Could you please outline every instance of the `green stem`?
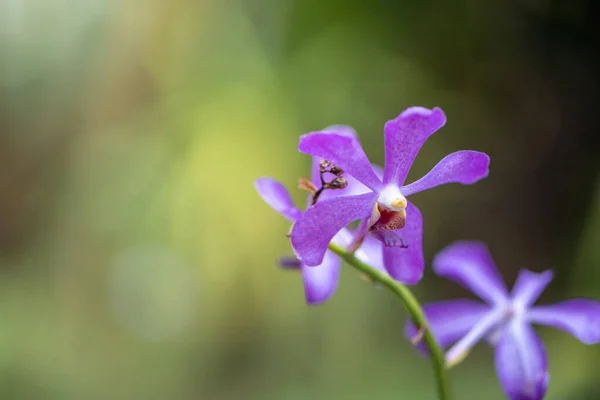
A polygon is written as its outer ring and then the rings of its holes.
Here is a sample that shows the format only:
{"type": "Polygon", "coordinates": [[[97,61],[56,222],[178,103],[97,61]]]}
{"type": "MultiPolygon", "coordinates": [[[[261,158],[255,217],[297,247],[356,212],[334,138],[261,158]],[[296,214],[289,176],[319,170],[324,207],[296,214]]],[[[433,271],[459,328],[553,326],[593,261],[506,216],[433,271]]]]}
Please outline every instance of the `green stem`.
{"type": "Polygon", "coordinates": [[[445,357],[443,351],[435,339],[430,329],[427,328],[427,321],[423,311],[419,303],[410,290],[404,285],[393,279],[387,274],[378,270],[359,260],[352,254],[348,252],[341,246],[331,243],[328,248],[356,269],[363,273],[373,280],[382,284],[387,287],[390,291],[400,298],[418,329],[423,330],[423,338],[429,350],[433,364],[437,383],[438,395],[440,400],[450,400],[448,385],[448,381],[445,366],[445,357]]]}

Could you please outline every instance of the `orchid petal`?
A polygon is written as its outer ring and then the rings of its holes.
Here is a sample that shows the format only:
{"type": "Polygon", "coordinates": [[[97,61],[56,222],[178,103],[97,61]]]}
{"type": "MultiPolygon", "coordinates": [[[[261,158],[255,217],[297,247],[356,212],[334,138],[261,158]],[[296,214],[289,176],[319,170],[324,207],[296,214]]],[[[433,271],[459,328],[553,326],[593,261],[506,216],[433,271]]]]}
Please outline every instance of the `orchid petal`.
{"type": "MultiPolygon", "coordinates": [[[[446,348],[465,335],[472,329],[474,325],[488,313],[490,309],[488,305],[473,300],[463,299],[454,300],[425,304],[423,309],[427,322],[427,326],[432,332],[441,347],[446,348]]],[[[409,339],[415,338],[418,334],[418,330],[411,319],[406,322],[405,333],[409,339]]],[[[427,351],[424,343],[420,342],[418,347],[422,351],[427,351]]]]}
{"type": "Polygon", "coordinates": [[[489,253],[486,245],[480,242],[460,241],[453,244],[447,247],[436,255],[433,261],[433,266],[434,270],[438,275],[454,281],[460,284],[474,293],[487,302],[493,304],[502,303],[506,301],[508,297],[508,293],[489,253]]]}
{"type": "Polygon", "coordinates": [[[306,299],[307,303],[313,305],[322,303],[330,297],[335,291],[337,287],[339,278],[341,262],[340,258],[330,251],[327,251],[321,264],[317,266],[311,267],[304,265],[301,266],[306,299]]]}
{"type": "Polygon", "coordinates": [[[383,181],[384,169],[384,168],[376,164],[372,164],[372,167],[376,175],[380,181],[383,181]]]}
{"type": "Polygon", "coordinates": [[[442,110],[437,107],[431,110],[423,107],[410,107],[404,111],[396,118],[387,122],[384,127],[385,143],[385,159],[384,184],[392,183],[398,186],[403,184],[410,169],[419,151],[424,143],[431,135],[445,124],[446,118],[442,110]]]}
{"type": "Polygon", "coordinates": [[[283,256],[279,258],[278,263],[279,267],[283,269],[292,270],[296,270],[300,269],[302,265],[300,261],[294,256],[283,256]]]}
{"type": "Polygon", "coordinates": [[[328,133],[338,134],[339,135],[352,138],[357,138],[357,134],[353,128],[347,125],[331,125],[322,130],[321,132],[328,133]]]}
{"type": "Polygon", "coordinates": [[[330,242],[341,229],[353,221],[369,216],[376,201],[377,194],[373,192],[355,196],[340,196],[320,201],[306,211],[295,224],[292,230],[291,241],[296,254],[306,266],[315,266],[321,263],[330,242]]]}
{"type": "Polygon", "coordinates": [[[423,225],[421,211],[415,206],[409,202],[406,209],[407,215],[406,225],[401,229],[395,231],[403,240],[408,246],[407,248],[399,247],[383,247],[383,256],[385,268],[392,278],[407,284],[415,284],[419,282],[423,275],[424,267],[424,259],[422,245],[423,225]]]}
{"type": "Polygon", "coordinates": [[[369,161],[360,144],[356,138],[346,136],[325,131],[326,132],[314,132],[301,136],[298,148],[299,151],[328,160],[371,189],[375,191],[380,190],[383,186],[381,182],[377,177],[369,161]]]}
{"type": "MultiPolygon", "coordinates": [[[[385,271],[383,264],[382,247],[382,243],[375,239],[368,236],[366,236],[359,247],[353,254],[361,261],[381,271],[385,271]]],[[[347,249],[354,243],[356,231],[352,231],[345,228],[338,232],[332,241],[337,244],[342,246],[347,249]]]]}
{"type": "Polygon", "coordinates": [[[504,331],[501,338],[496,347],[495,365],[502,386],[508,398],[512,400],[541,400],[544,396],[548,385],[549,377],[546,353],[542,342],[530,326],[522,321],[514,320],[504,331]]]}
{"type": "MultiPolygon", "coordinates": [[[[312,267],[302,265],[302,273],[307,303],[312,305],[322,303],[330,297],[335,291],[338,285],[341,263],[341,259],[331,251],[326,251],[323,261],[320,265],[312,267]]],[[[331,241],[346,248],[351,241],[353,237],[351,232],[347,229],[343,228],[333,238],[331,241]]],[[[371,257],[376,257],[376,252],[374,248],[372,253],[356,253],[356,257],[367,263],[371,263],[371,257]]],[[[381,253],[381,248],[378,252],[381,253]]]]}
{"type": "Polygon", "coordinates": [[[443,158],[432,170],[420,179],[402,188],[402,193],[407,196],[441,185],[451,183],[472,184],[488,176],[490,159],[487,154],[475,151],[464,150],[452,153],[443,158]]]}
{"type": "MultiPolygon", "coordinates": [[[[331,189],[323,190],[319,197],[319,202],[329,198],[340,196],[352,196],[371,192],[371,189],[364,185],[350,174],[344,172],[343,176],[347,182],[347,186],[342,189],[331,189]]],[[[323,159],[319,157],[313,157],[311,169],[311,182],[315,184],[318,189],[322,184],[320,177],[320,161],[323,159]]],[[[327,172],[323,174],[326,181],[330,181],[336,177],[332,174],[327,172]]],[[[308,206],[312,205],[312,194],[308,199],[308,206]]]]}
{"type": "Polygon", "coordinates": [[[279,182],[270,178],[260,178],[255,181],[255,187],[259,194],[267,204],[271,206],[276,211],[292,222],[294,222],[300,217],[301,212],[298,208],[294,206],[292,198],[286,188],[279,182]]]}
{"type": "Polygon", "coordinates": [[[355,255],[358,259],[368,264],[376,269],[381,271],[385,271],[383,259],[383,244],[376,239],[369,236],[365,236],[363,243],[357,251],[356,249],[355,255]]]}
{"type": "MultiPolygon", "coordinates": [[[[346,137],[353,138],[359,140],[354,129],[349,126],[343,125],[334,125],[326,128],[319,133],[326,134],[335,134],[346,137]]],[[[311,175],[311,180],[315,185],[320,186],[320,163],[323,158],[316,156],[312,158],[311,175]]]]}
{"type": "Polygon", "coordinates": [[[551,305],[534,307],[527,312],[528,320],[533,323],[551,326],[555,328],[563,330],[573,335],[585,344],[594,344],[600,342],[600,302],[589,299],[573,299],[551,305]]]}
{"type": "Polygon", "coordinates": [[[543,291],[553,278],[553,272],[549,270],[541,273],[536,273],[525,269],[520,271],[511,294],[513,301],[521,305],[525,308],[527,308],[535,303],[543,291]]]}
{"type": "Polygon", "coordinates": [[[503,310],[498,308],[488,308],[488,312],[481,316],[481,317],[473,326],[469,331],[446,352],[446,362],[448,366],[452,366],[463,360],[468,353],[477,343],[491,334],[501,323],[505,314],[503,310]]]}

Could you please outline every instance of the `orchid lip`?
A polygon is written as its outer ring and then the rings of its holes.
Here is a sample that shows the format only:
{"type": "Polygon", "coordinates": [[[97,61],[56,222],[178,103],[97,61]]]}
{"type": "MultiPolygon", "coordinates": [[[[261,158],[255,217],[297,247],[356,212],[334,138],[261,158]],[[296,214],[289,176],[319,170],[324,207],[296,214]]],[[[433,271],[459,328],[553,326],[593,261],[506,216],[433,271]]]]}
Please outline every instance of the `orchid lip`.
{"type": "Polygon", "coordinates": [[[388,185],[380,192],[378,198],[376,202],[384,208],[393,211],[402,211],[406,209],[407,205],[407,201],[405,197],[401,192],[397,185],[388,185]]]}

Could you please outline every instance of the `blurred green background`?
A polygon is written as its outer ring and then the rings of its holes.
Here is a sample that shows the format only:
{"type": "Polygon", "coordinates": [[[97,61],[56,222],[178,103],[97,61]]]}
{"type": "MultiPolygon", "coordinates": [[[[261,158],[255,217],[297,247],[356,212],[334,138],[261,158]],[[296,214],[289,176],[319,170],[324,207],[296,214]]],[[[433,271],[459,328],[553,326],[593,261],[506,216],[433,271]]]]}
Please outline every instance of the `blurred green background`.
{"type": "MultiPolygon", "coordinates": [[[[355,271],[345,267],[338,291],[324,306],[306,307],[299,275],[276,268],[277,256],[291,253],[285,234],[289,225],[257,197],[252,182],[259,176],[272,176],[289,185],[298,204],[304,204],[304,194],[294,188],[299,177],[308,175],[309,158],[296,152],[298,135],[338,123],[355,127],[372,162],[383,163],[383,124],[410,105],[442,106],[449,123],[424,146],[408,179],[418,178],[447,153],[461,149],[485,150],[492,158],[490,178],[473,186],[450,185],[412,197],[424,214],[426,260],[457,238],[486,240],[509,285],[521,266],[537,271],[553,267],[557,276],[541,301],[550,302],[573,296],[600,297],[600,222],[597,136],[598,68],[597,2],[590,1],[519,0],[490,2],[306,0],[2,0],[0,8],[0,399],[435,399],[435,388],[430,364],[403,340],[404,310],[394,297],[363,282],[355,271]]],[[[586,347],[564,333],[541,328],[549,352],[551,381],[548,399],[600,399],[598,377],[600,347],[586,347]]],[[[489,347],[481,345],[465,362],[450,372],[455,400],[503,399],[489,347]]],[[[415,291],[423,302],[469,295],[466,291],[429,273],[415,291]]]]}

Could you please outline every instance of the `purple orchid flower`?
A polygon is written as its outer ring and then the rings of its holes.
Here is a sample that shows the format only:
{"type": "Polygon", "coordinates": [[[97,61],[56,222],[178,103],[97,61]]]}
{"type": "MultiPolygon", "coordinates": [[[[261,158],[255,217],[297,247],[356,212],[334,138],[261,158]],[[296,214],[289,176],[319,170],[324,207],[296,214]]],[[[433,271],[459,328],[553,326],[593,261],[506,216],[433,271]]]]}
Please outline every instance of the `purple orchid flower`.
{"type": "MultiPolygon", "coordinates": [[[[495,348],[495,364],[500,382],[508,398],[512,400],[541,400],[544,396],[549,382],[548,363],[543,343],[532,328],[531,324],[548,325],[568,332],[586,344],[600,343],[600,302],[588,299],[573,299],[547,306],[533,306],[554,275],[551,271],[536,273],[526,270],[521,270],[510,296],[484,243],[476,242],[458,242],[442,250],[434,259],[433,266],[436,274],[457,282],[477,295],[487,303],[464,299],[438,302],[425,305],[424,310],[430,328],[442,347],[446,348],[452,345],[446,353],[446,362],[450,366],[460,362],[477,342],[486,338],[495,348]]],[[[409,338],[419,337],[413,322],[408,321],[406,333],[409,338]]],[[[425,350],[420,343],[420,349],[425,350]]]]}
{"type": "MultiPolygon", "coordinates": [[[[322,262],[315,266],[307,266],[295,257],[281,257],[280,266],[287,269],[301,269],[306,299],[308,304],[320,304],[329,298],[336,290],[340,272],[341,262],[340,258],[331,251],[326,251],[322,262]]],[[[301,216],[303,212],[294,205],[290,195],[284,186],[276,180],[269,178],[261,178],[255,181],[255,186],[259,194],[267,204],[294,224],[301,216]]],[[[383,271],[382,247],[380,242],[372,239],[365,241],[361,247],[356,251],[355,256],[364,262],[383,271]]],[[[368,190],[365,186],[351,177],[346,175],[347,186],[343,189],[329,190],[324,190],[319,198],[326,199],[341,195],[355,195],[368,190]]],[[[353,235],[348,229],[342,229],[331,239],[335,243],[346,247],[351,243],[353,235]]],[[[311,182],[318,187],[321,183],[320,164],[319,158],[314,158],[313,162],[311,182]]],[[[346,134],[354,135],[353,131],[348,127],[335,127],[346,134]]],[[[309,196],[309,206],[312,201],[312,196],[309,196]]]]}
{"type": "Polygon", "coordinates": [[[343,227],[356,220],[362,220],[351,244],[352,249],[358,246],[367,234],[384,243],[383,257],[386,270],[395,279],[408,284],[416,284],[423,276],[424,262],[422,247],[422,218],[419,209],[406,200],[407,196],[447,183],[472,184],[488,175],[489,158],[486,154],[474,151],[459,151],[446,156],[426,175],[412,184],[403,186],[409,170],[421,147],[430,136],[445,124],[446,118],[442,110],[438,108],[431,110],[421,107],[410,107],[395,119],[387,122],[384,128],[386,161],[382,180],[378,178],[356,137],[333,130],[309,133],[300,138],[299,151],[331,161],[370,189],[366,193],[350,196],[338,196],[328,199],[323,199],[307,210],[294,226],[292,232],[292,244],[297,256],[308,266],[318,265],[323,261],[329,242],[343,227]]]}

